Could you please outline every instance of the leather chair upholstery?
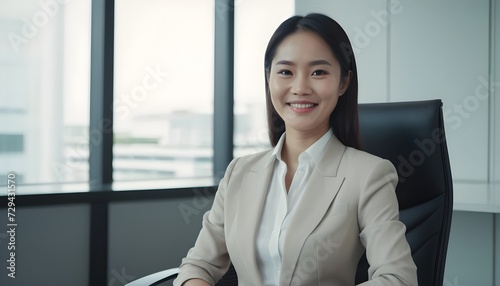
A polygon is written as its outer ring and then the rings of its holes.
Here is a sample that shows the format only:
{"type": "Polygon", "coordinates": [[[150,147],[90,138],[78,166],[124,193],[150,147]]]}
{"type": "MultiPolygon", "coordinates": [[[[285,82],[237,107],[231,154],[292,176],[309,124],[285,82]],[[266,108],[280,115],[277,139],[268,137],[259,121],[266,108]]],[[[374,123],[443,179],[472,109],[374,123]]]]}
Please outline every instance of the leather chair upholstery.
{"type": "MultiPolygon", "coordinates": [[[[360,128],[363,150],[389,160],[393,163],[398,172],[399,182],[396,189],[400,210],[400,219],[407,227],[406,237],[410,245],[413,258],[417,266],[417,270],[419,285],[443,286],[447,248],[450,231],[453,204],[452,189],[452,180],[444,128],[441,99],[428,101],[368,104],[360,104],[359,108],[360,120],[360,128]]],[[[368,265],[364,256],[358,266],[356,282],[366,281],[368,265]]]]}

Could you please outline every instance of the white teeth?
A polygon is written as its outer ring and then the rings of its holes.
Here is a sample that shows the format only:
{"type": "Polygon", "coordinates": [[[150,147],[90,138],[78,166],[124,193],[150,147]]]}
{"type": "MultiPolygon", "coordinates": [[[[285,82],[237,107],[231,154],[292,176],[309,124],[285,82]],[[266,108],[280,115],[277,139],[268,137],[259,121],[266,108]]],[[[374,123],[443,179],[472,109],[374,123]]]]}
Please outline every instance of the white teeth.
{"type": "Polygon", "coordinates": [[[301,109],[310,108],[314,106],[314,104],[302,104],[292,103],[289,105],[295,108],[301,109]]]}

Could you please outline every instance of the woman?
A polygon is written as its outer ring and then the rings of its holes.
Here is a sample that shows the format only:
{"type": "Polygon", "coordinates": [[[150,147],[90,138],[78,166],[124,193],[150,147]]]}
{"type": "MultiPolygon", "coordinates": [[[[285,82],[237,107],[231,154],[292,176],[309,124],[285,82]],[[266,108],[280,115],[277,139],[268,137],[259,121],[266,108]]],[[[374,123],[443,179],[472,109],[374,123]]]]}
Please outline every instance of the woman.
{"type": "Polygon", "coordinates": [[[266,91],[270,139],[274,149],[257,154],[232,160],[220,184],[212,208],[203,218],[203,226],[195,245],[183,260],[175,285],[214,285],[226,271],[232,261],[238,275],[239,285],[353,285],[358,262],[365,250],[369,264],[369,280],[361,285],[417,285],[416,270],[405,235],[405,226],[398,220],[398,205],[395,193],[397,173],[390,162],[359,150],[357,99],[357,69],[350,42],[342,28],[332,18],[319,14],[310,14],[304,17],[298,16],[291,17],[280,25],[270,40],[265,55],[266,91]]]}

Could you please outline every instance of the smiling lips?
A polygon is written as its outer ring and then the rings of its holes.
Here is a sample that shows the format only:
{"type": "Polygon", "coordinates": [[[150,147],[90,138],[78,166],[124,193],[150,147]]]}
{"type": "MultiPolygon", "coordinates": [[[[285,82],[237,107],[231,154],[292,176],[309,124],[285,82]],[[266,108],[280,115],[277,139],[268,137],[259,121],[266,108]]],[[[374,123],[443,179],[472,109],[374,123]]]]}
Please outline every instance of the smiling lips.
{"type": "Polygon", "coordinates": [[[318,104],[312,103],[287,103],[287,105],[291,107],[292,111],[299,113],[304,113],[312,111],[318,104]]]}

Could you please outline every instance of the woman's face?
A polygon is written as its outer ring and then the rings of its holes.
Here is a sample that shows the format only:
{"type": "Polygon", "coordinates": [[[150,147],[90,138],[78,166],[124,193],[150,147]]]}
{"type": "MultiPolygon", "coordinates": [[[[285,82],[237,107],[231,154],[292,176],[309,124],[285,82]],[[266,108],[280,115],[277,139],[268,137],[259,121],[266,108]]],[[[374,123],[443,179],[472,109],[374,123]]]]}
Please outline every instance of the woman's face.
{"type": "Polygon", "coordinates": [[[285,123],[286,131],[295,131],[311,133],[326,132],[329,127],[329,118],[337,103],[338,99],[345,91],[349,83],[348,80],[341,81],[341,69],[339,64],[327,44],[315,33],[307,31],[300,31],[286,37],[277,48],[275,56],[272,61],[268,79],[272,104],[285,123]]]}

